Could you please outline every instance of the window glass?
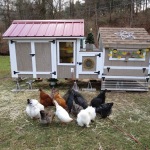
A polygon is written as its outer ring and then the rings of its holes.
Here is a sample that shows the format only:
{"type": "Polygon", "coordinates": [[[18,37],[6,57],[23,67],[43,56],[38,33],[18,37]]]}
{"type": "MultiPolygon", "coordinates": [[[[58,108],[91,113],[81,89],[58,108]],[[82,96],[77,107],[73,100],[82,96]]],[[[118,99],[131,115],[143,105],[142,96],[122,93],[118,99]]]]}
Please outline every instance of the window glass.
{"type": "Polygon", "coordinates": [[[59,42],[59,62],[62,63],[73,63],[73,54],[74,56],[73,51],[73,42],[59,42]]]}

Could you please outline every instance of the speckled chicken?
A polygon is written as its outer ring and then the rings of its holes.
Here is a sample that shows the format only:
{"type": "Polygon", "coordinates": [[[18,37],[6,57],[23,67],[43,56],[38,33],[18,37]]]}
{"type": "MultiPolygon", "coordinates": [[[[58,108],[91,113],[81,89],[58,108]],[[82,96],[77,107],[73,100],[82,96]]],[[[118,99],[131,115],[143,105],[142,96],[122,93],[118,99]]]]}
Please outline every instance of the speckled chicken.
{"type": "Polygon", "coordinates": [[[41,125],[42,124],[47,125],[51,123],[54,117],[54,114],[49,112],[47,113],[46,111],[42,110],[40,112],[41,117],[40,120],[41,125]]]}

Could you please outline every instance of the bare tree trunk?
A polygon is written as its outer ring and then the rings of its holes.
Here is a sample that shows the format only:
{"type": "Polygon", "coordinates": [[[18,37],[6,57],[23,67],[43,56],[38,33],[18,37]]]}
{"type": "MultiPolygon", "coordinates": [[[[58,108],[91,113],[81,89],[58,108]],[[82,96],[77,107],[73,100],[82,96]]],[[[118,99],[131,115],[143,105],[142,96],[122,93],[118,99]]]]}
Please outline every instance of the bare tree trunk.
{"type": "Polygon", "coordinates": [[[109,24],[111,24],[112,18],[111,19],[112,9],[112,4],[111,0],[109,2],[110,6],[109,4],[109,24]]]}
{"type": "Polygon", "coordinates": [[[45,0],[42,0],[41,11],[40,10],[41,15],[41,19],[46,19],[46,11],[45,4],[45,0]]]}
{"type": "Polygon", "coordinates": [[[130,24],[129,22],[130,27],[132,27],[133,19],[134,7],[134,0],[131,0],[130,11],[130,24]]]}

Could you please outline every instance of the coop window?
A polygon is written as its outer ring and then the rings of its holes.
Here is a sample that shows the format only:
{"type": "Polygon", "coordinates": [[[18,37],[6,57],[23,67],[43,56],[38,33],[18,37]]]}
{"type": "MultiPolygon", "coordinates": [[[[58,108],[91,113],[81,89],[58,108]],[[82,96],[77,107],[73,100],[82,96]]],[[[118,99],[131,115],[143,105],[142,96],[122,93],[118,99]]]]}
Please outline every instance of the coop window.
{"type": "Polygon", "coordinates": [[[146,55],[147,49],[142,49],[134,50],[136,49],[132,50],[122,50],[114,49],[110,49],[109,52],[108,57],[109,55],[109,60],[120,60],[135,61],[145,61],[145,57],[146,55]]]}
{"type": "Polygon", "coordinates": [[[59,41],[58,44],[58,63],[61,64],[74,64],[74,56],[75,42],[73,41],[59,41]]]}

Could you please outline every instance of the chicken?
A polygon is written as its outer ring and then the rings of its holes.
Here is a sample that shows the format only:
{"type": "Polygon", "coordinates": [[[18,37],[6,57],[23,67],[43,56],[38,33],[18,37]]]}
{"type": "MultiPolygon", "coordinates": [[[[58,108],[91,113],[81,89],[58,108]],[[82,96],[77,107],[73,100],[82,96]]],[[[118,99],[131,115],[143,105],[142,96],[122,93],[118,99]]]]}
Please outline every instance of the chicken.
{"type": "Polygon", "coordinates": [[[105,103],[105,99],[106,95],[105,97],[106,90],[103,91],[96,97],[92,99],[90,104],[91,106],[96,108],[100,106],[101,104],[105,103]]]}
{"type": "Polygon", "coordinates": [[[43,106],[44,104],[44,107],[50,106],[54,106],[52,98],[46,93],[41,89],[39,89],[40,93],[40,102],[43,106]]]}
{"type": "Polygon", "coordinates": [[[71,113],[75,115],[76,117],[78,113],[82,110],[83,110],[83,107],[77,104],[73,101],[73,105],[71,109],[71,113]]]}
{"type": "Polygon", "coordinates": [[[94,121],[96,116],[96,112],[95,108],[91,107],[93,106],[88,106],[85,110],[88,112],[90,117],[91,121],[94,121]]]}
{"type": "Polygon", "coordinates": [[[67,111],[61,106],[58,104],[56,100],[52,101],[55,103],[56,109],[55,115],[56,115],[61,122],[66,123],[73,121],[73,120],[69,115],[67,111]]]}
{"type": "Polygon", "coordinates": [[[86,109],[88,105],[86,99],[78,92],[72,89],[74,95],[74,99],[75,103],[83,107],[83,109],[86,109]]]}
{"type": "Polygon", "coordinates": [[[44,106],[41,104],[35,99],[27,99],[27,101],[26,112],[29,117],[31,117],[31,119],[37,118],[35,119],[40,119],[41,116],[40,113],[41,110],[44,110],[44,106]]]}
{"type": "Polygon", "coordinates": [[[108,103],[102,104],[98,107],[96,109],[96,113],[99,113],[103,119],[104,118],[105,118],[111,114],[112,110],[113,102],[112,103],[108,103]]]}
{"type": "Polygon", "coordinates": [[[51,113],[50,112],[48,113],[43,110],[41,110],[40,113],[41,117],[40,118],[40,123],[46,125],[50,124],[52,121],[54,117],[55,116],[51,113]]]}
{"type": "Polygon", "coordinates": [[[67,109],[67,105],[65,100],[61,97],[58,91],[56,91],[53,95],[53,99],[55,99],[59,105],[63,107],[65,109],[67,109]]]}
{"type": "Polygon", "coordinates": [[[72,90],[69,90],[68,93],[68,97],[66,103],[67,103],[69,114],[71,112],[73,105],[74,100],[74,96],[72,90]]]}
{"type": "Polygon", "coordinates": [[[89,125],[91,122],[92,120],[93,122],[96,116],[95,108],[91,107],[93,106],[89,106],[85,109],[80,111],[78,115],[77,116],[77,124],[80,126],[84,126],[85,124],[86,127],[90,127],[90,125],[89,125]]]}

